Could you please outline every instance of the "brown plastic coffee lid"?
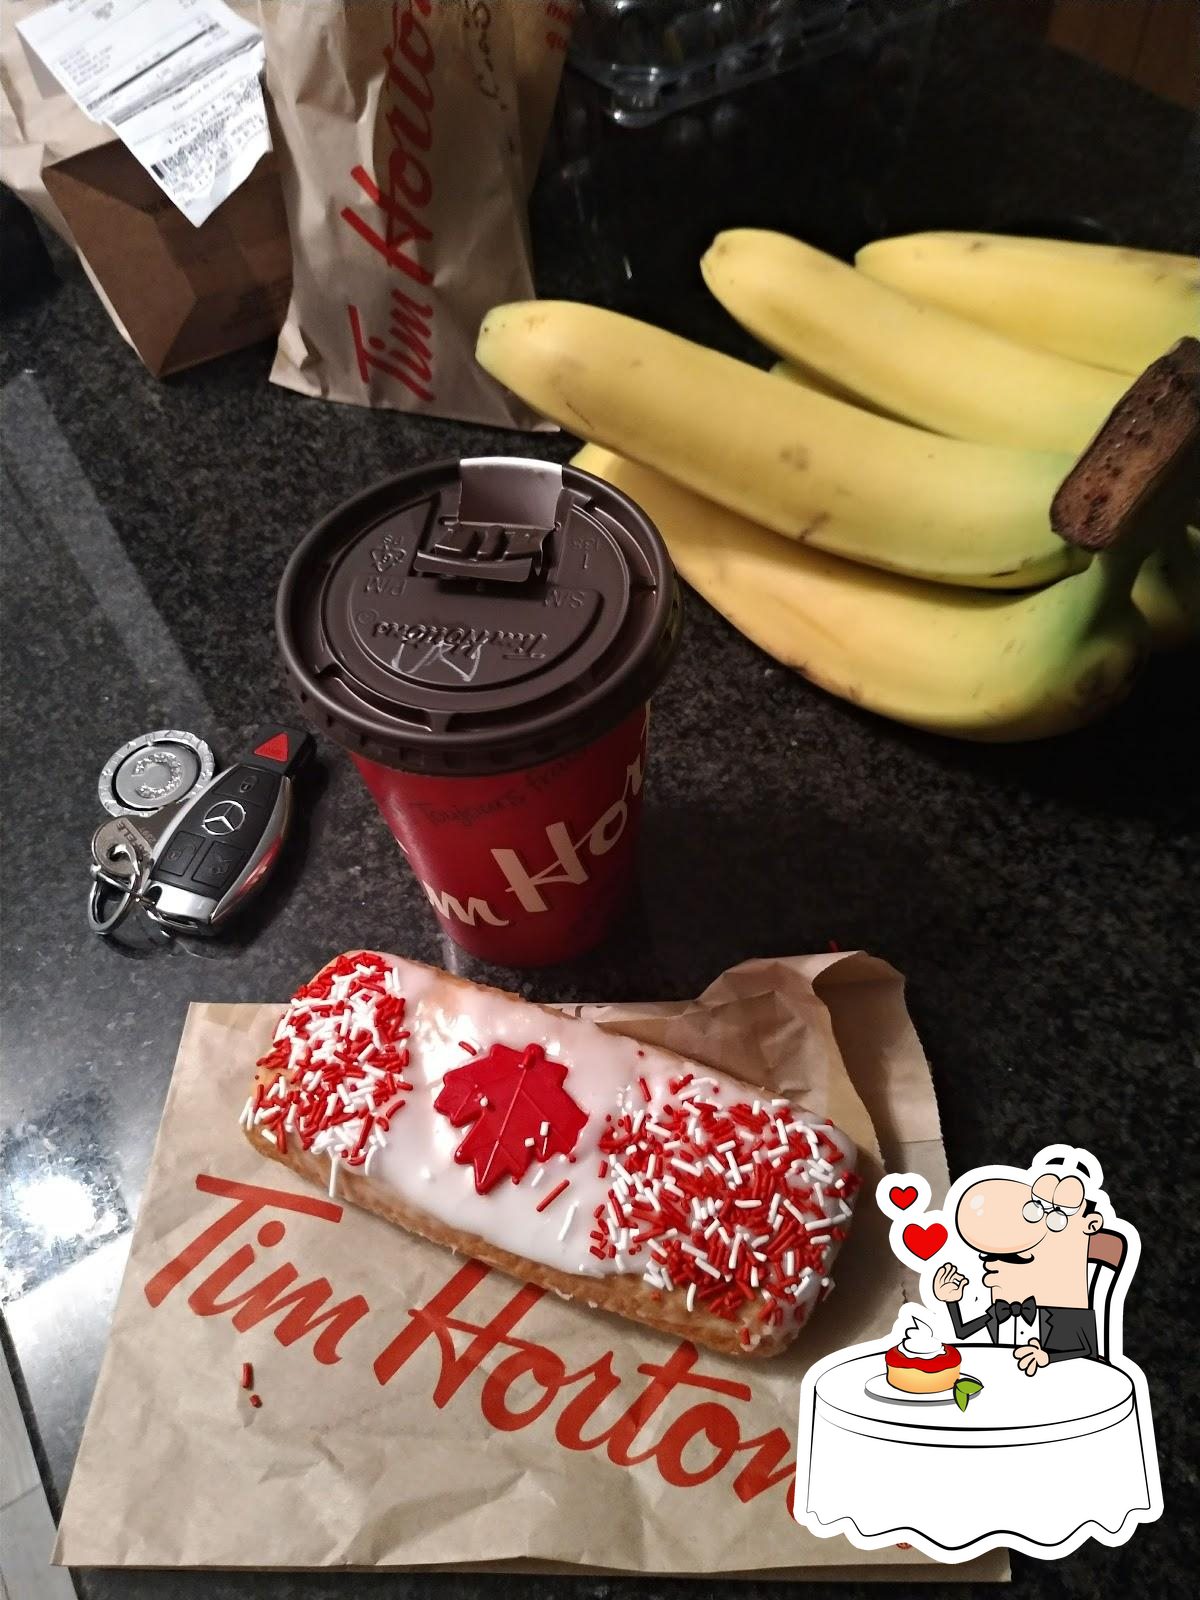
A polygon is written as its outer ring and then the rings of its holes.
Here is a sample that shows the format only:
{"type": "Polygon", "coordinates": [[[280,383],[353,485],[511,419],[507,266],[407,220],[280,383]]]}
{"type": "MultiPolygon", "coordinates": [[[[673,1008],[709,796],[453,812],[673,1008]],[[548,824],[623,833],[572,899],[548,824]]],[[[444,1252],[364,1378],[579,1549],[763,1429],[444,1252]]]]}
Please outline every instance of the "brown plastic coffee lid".
{"type": "Polygon", "coordinates": [[[499,772],[544,762],[589,743],[643,704],[660,681],[679,643],[681,591],[662,539],[642,509],[613,486],[574,467],[512,456],[434,462],[387,480],[342,503],[307,535],[289,561],[278,591],[275,626],[291,684],[310,718],[350,752],[401,770],[447,775],[499,772]]]}

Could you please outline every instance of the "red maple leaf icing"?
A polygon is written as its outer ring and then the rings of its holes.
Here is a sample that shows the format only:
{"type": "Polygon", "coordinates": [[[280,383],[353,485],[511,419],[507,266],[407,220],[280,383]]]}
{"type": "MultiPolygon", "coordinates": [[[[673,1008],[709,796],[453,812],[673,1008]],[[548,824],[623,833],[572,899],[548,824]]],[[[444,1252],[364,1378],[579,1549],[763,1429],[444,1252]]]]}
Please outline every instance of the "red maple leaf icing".
{"type": "Polygon", "coordinates": [[[474,1123],[454,1154],[457,1163],[474,1165],[476,1191],[486,1194],[502,1176],[509,1175],[515,1183],[523,1177],[533,1159],[544,1161],[553,1154],[570,1155],[588,1118],[562,1087],[568,1070],[565,1064],[547,1059],[541,1046],[533,1043],[522,1050],[495,1043],[488,1053],[446,1073],[434,1106],[455,1128],[474,1123]]]}

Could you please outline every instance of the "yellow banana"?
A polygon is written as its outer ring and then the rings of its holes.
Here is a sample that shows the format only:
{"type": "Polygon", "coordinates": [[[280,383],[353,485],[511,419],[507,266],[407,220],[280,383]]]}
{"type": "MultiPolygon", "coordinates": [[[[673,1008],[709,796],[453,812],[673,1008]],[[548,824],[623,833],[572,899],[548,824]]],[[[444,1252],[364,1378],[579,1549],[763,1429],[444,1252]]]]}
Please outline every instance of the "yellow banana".
{"type": "Polygon", "coordinates": [[[888,417],[892,420],[906,420],[891,415],[883,408],[851,392],[823,375],[792,361],[781,359],[774,363],[769,370],[772,374],[844,403],[853,405],[877,415],[888,417]]]}
{"type": "Polygon", "coordinates": [[[741,229],[719,234],[701,261],[703,276],[711,292],[740,323],[773,350],[872,406],[946,436],[1037,450],[1082,451],[1127,388],[1127,380],[1116,373],[1021,344],[954,313],[911,297],[794,238],[763,230],[741,229]]]}
{"type": "Polygon", "coordinates": [[[1102,555],[1087,570],[1038,591],[1019,595],[979,592],[901,578],[801,546],[712,503],[648,468],[590,444],[577,454],[573,463],[617,486],[643,506],[661,531],[680,574],[755,644],[826,690],[895,720],[955,737],[985,741],[1014,741],[1051,736],[1096,718],[1125,694],[1146,650],[1146,626],[1129,601],[1130,570],[1102,555]]]}
{"type": "Polygon", "coordinates": [[[1156,650],[1174,649],[1200,638],[1200,529],[1180,528],[1167,536],[1160,548],[1151,552],[1138,572],[1132,591],[1133,601],[1150,626],[1153,646],[1156,650]]]}
{"type": "Polygon", "coordinates": [[[1178,339],[1200,330],[1200,259],[1100,245],[972,233],[930,232],[876,241],[857,252],[856,267],[871,278],[983,324],[1003,334],[1080,361],[1097,363],[1125,374],[1138,374],[1178,339]]]}
{"type": "MultiPolygon", "coordinates": [[[[1200,531],[1181,527],[1165,536],[1161,546],[1150,553],[1139,571],[1132,590],[1133,601],[1150,625],[1153,649],[1164,650],[1177,648],[1200,636],[1200,531]]],[[[823,393],[836,394],[839,386],[825,375],[811,372],[783,360],[771,368],[772,374],[823,393]]],[[[936,385],[939,375],[937,370],[928,370],[929,381],[936,385]]],[[[1104,418],[1096,418],[1093,434],[1104,418]]],[[[857,402],[875,410],[870,401],[857,402]]]]}
{"type": "Polygon", "coordinates": [[[1072,456],[992,447],[945,438],[879,418],[627,317],[572,302],[533,301],[500,306],[486,316],[480,332],[476,357],[487,372],[561,425],[667,473],[693,489],[791,538],[861,562],[946,583],[991,588],[1024,588],[1051,581],[1087,562],[1051,532],[1049,504],[1072,456]]]}

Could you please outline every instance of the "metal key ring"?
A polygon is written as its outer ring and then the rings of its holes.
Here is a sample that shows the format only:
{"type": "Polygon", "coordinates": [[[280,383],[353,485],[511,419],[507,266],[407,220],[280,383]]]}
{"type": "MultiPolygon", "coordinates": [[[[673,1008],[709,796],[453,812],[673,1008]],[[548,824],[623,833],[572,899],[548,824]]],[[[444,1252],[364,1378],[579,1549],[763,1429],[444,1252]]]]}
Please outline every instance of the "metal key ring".
{"type": "Polygon", "coordinates": [[[88,923],[92,931],[102,936],[107,936],[116,930],[127,917],[137,902],[137,883],[134,879],[126,883],[118,883],[96,868],[93,872],[93,879],[89,894],[87,910],[88,923]],[[119,896],[114,910],[105,916],[101,915],[102,894],[105,888],[115,890],[119,896]]]}

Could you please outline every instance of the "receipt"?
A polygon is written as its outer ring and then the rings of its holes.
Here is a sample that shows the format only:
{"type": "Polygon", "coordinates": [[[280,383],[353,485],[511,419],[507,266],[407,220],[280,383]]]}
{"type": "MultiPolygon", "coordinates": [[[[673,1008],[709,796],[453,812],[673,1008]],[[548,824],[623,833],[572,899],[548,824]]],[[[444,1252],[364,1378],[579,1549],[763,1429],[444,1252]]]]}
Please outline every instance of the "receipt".
{"type": "Polygon", "coordinates": [[[108,125],[190,221],[198,226],[247,178],[271,144],[259,76],[265,58],[260,32],[218,0],[59,0],[16,25],[30,54],[90,117],[108,125]]]}

